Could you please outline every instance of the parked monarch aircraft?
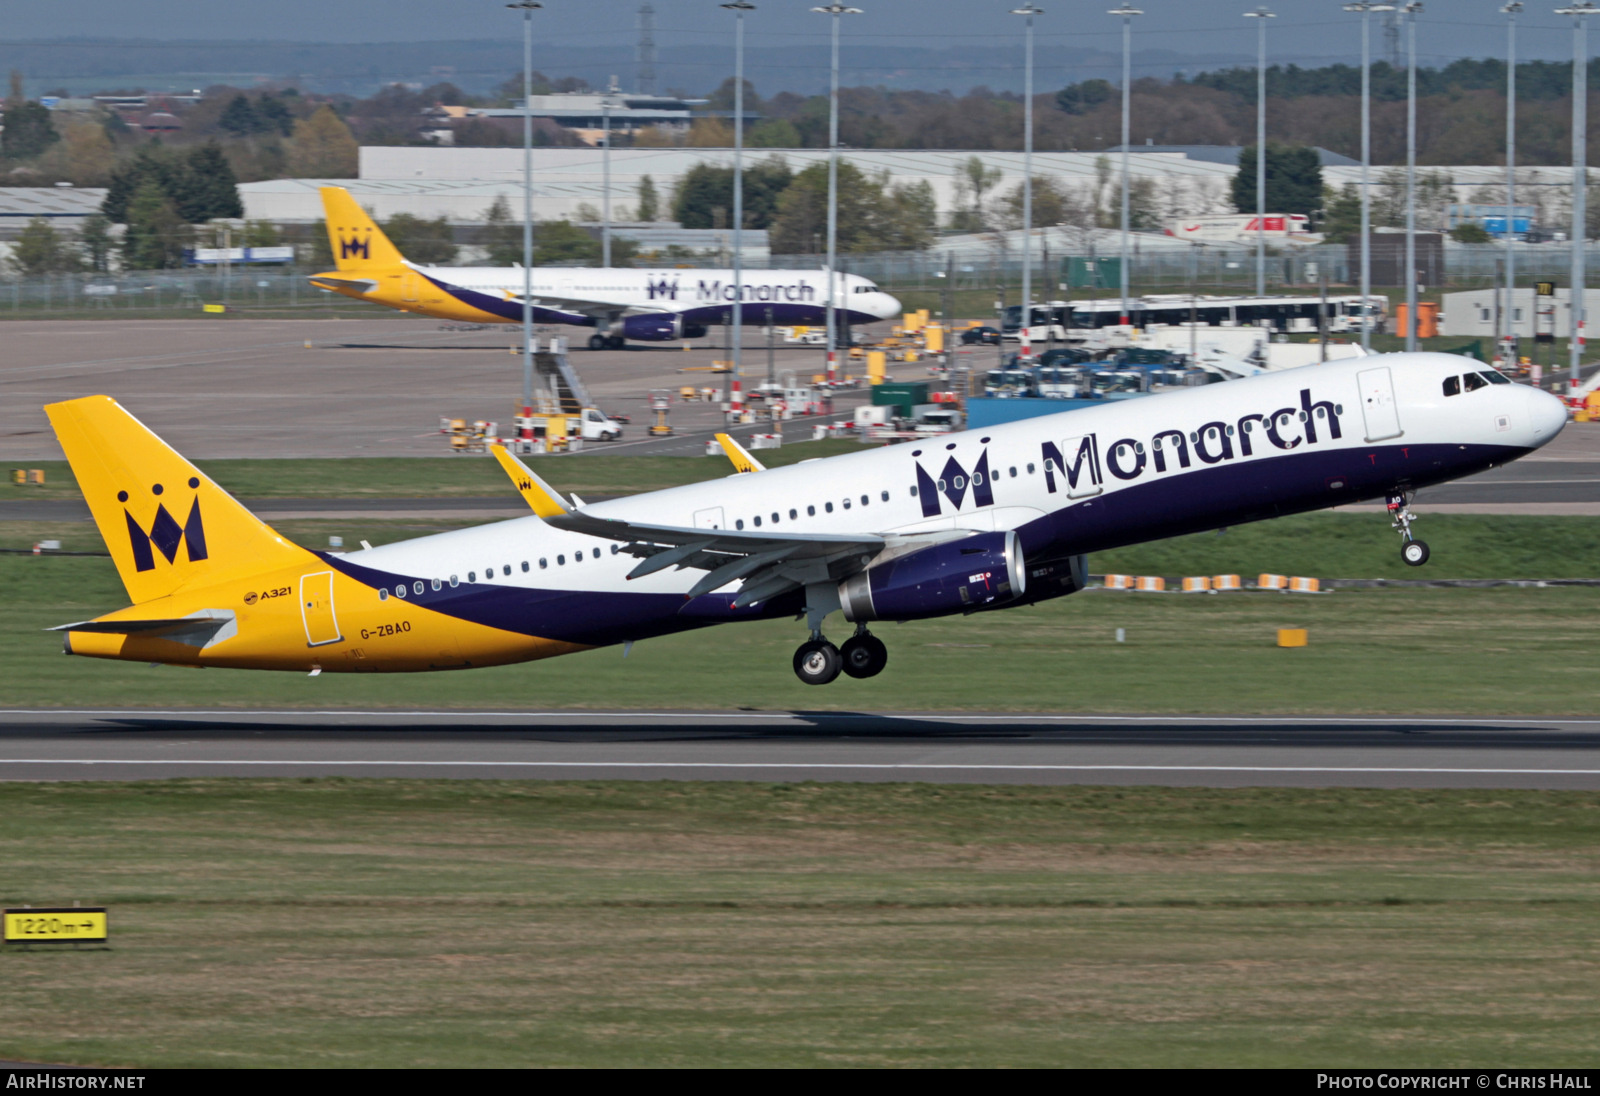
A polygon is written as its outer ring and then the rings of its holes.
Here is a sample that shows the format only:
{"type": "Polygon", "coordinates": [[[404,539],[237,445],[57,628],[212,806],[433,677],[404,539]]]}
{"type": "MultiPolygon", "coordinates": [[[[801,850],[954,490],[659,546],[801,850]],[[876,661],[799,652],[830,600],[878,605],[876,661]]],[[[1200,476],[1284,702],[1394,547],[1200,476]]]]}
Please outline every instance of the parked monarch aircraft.
{"type": "MultiPolygon", "coordinates": [[[[731,323],[735,284],[732,269],[539,267],[532,274],[532,322],[596,328],[589,349],[621,348],[627,341],[667,341],[704,336],[710,326],[731,323]]],[[[443,319],[483,323],[521,323],[523,316],[523,267],[423,267],[408,261],[344,187],[322,187],[325,218],[337,270],[310,276],[311,284],[354,298],[443,319]]],[[[742,274],[745,325],[813,325],[826,323],[827,270],[745,270],[742,274]]],[[[898,316],[901,303],[861,276],[835,273],[835,322],[846,327],[898,316]]]]}
{"type": "Polygon", "coordinates": [[[62,628],[67,653],[157,663],[310,671],[422,671],[513,663],[736,621],[803,615],[811,635],[794,654],[794,671],[808,684],[880,673],[888,652],[866,625],[1022,606],[1073,593],[1085,586],[1088,552],[1386,495],[1407,563],[1425,563],[1428,547],[1411,536],[1410,493],[1515,459],[1551,441],[1567,420],[1560,401],[1462,357],[1424,353],[1371,357],[1287,371],[771,469],[726,443],[743,474],[591,505],[563,497],[502,448],[495,453],[534,512],[530,516],[343,554],[307,550],[278,535],[107,396],[85,397],[45,408],[134,605],[62,628]],[[840,649],[822,637],[823,621],[837,610],[857,631],[840,649]]]}

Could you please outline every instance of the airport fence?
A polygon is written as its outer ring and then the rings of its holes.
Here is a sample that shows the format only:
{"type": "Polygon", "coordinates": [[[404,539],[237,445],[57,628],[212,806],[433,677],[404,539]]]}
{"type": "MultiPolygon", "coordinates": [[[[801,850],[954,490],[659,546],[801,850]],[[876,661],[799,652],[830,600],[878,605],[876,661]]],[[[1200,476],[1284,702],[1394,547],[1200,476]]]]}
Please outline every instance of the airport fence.
{"type": "MultiPolygon", "coordinates": [[[[939,288],[947,284],[953,290],[978,290],[1019,284],[1023,263],[1017,247],[996,247],[985,253],[968,249],[959,253],[934,250],[919,252],[851,253],[840,255],[840,268],[874,280],[887,288],[939,288]]],[[[1133,286],[1188,287],[1211,291],[1253,290],[1256,280],[1254,246],[1174,245],[1135,248],[1130,256],[1129,277],[1133,286]]],[[[1350,286],[1359,280],[1358,263],[1343,244],[1291,249],[1268,247],[1265,275],[1269,291],[1305,291],[1326,279],[1330,285],[1350,286]]],[[[1449,243],[1444,248],[1444,285],[1429,288],[1462,289],[1489,286],[1502,276],[1505,248],[1498,244],[1464,245],[1449,243]]],[[[1523,244],[1513,248],[1519,284],[1551,278],[1564,286],[1570,275],[1571,251],[1567,243],[1523,244]]],[[[1065,259],[1084,256],[1040,249],[1033,252],[1034,285],[1062,287],[1065,259]]],[[[799,269],[823,266],[823,255],[773,255],[771,268],[799,269]]],[[[1589,284],[1600,278],[1600,248],[1589,248],[1585,255],[1589,284]]],[[[1117,254],[1101,249],[1098,258],[1115,259],[1117,254]]]]}
{"type": "MultiPolygon", "coordinates": [[[[207,267],[169,270],[0,277],[0,317],[77,314],[201,312],[204,305],[221,305],[232,311],[292,311],[299,315],[351,307],[349,299],[309,285],[310,268],[234,269],[227,271],[207,267]]],[[[1022,261],[1019,251],[995,249],[988,253],[939,251],[850,253],[839,255],[840,269],[873,279],[888,289],[975,291],[1013,289],[1021,283],[1022,261]]],[[[1187,287],[1203,292],[1251,292],[1255,284],[1255,259],[1253,247],[1179,246],[1137,249],[1130,257],[1130,283],[1136,290],[1172,292],[1187,287]]],[[[1344,245],[1324,245],[1290,251],[1269,250],[1266,267],[1268,292],[1308,292],[1326,278],[1329,284],[1348,288],[1359,276],[1344,245]]],[[[1493,285],[1502,275],[1505,252],[1501,245],[1446,245],[1444,284],[1429,289],[1479,288],[1493,285]]],[[[1570,274],[1570,249],[1563,243],[1519,245],[1514,251],[1519,284],[1548,279],[1564,286],[1570,274]]],[[[1055,250],[1034,255],[1034,285],[1037,290],[1082,297],[1088,290],[1063,286],[1064,255],[1055,250]]],[[[767,264],[749,263],[748,269],[816,269],[826,262],[823,255],[773,255],[767,264]]],[[[1589,285],[1600,285],[1600,247],[1586,254],[1589,285]]]]}
{"type": "Polygon", "coordinates": [[[22,276],[0,279],[0,314],[17,316],[68,313],[139,313],[201,311],[203,305],[222,305],[233,309],[292,310],[331,310],[340,297],[309,285],[303,270],[235,270],[227,275],[209,268],[22,276]]]}

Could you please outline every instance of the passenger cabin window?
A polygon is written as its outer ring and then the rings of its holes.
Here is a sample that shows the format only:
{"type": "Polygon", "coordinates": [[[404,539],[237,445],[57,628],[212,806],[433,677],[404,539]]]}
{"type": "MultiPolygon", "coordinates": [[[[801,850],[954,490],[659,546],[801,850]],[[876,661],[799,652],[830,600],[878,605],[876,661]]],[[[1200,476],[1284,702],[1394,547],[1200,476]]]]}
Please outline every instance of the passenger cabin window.
{"type": "Polygon", "coordinates": [[[826,502],[824,508],[827,513],[832,513],[834,508],[833,503],[831,502],[826,502]]]}
{"type": "Polygon", "coordinates": [[[1482,376],[1476,373],[1468,373],[1463,376],[1465,390],[1469,392],[1482,388],[1487,387],[1489,382],[1485,380],[1482,376]]]}
{"type": "Polygon", "coordinates": [[[1458,376],[1453,376],[1446,378],[1443,382],[1443,396],[1448,397],[1459,395],[1461,391],[1461,378],[1458,376]]]}

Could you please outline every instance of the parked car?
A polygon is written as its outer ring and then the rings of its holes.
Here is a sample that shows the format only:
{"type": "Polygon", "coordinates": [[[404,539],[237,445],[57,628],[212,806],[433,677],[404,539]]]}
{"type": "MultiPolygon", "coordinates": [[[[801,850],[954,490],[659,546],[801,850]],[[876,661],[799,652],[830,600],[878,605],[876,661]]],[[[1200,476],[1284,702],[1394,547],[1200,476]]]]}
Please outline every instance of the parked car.
{"type": "Polygon", "coordinates": [[[993,345],[998,344],[1001,340],[1001,334],[998,329],[988,326],[982,326],[967,329],[961,333],[960,339],[963,344],[968,345],[980,344],[993,345]]]}

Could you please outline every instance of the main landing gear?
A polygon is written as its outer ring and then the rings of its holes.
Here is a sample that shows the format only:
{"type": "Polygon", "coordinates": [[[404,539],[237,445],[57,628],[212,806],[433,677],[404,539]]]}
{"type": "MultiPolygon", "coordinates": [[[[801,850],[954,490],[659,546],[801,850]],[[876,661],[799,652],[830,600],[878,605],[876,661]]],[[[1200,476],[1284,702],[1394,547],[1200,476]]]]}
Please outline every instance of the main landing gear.
{"type": "Polygon", "coordinates": [[[817,634],[797,649],[793,662],[796,674],[802,682],[812,685],[825,685],[836,679],[841,671],[851,677],[861,679],[875,676],[885,668],[889,656],[884,643],[862,627],[840,649],[817,634]]]}
{"type": "Polygon", "coordinates": [[[597,334],[591,336],[588,341],[588,349],[593,350],[617,350],[624,349],[626,344],[624,336],[605,336],[597,334]]]}
{"type": "Polygon", "coordinates": [[[1389,494],[1386,499],[1387,510],[1392,518],[1392,527],[1400,531],[1403,538],[1401,553],[1403,561],[1410,566],[1420,566],[1426,563],[1430,555],[1429,546],[1424,542],[1413,538],[1410,526],[1415,516],[1409,509],[1409,496],[1407,492],[1397,490],[1389,494]]]}

